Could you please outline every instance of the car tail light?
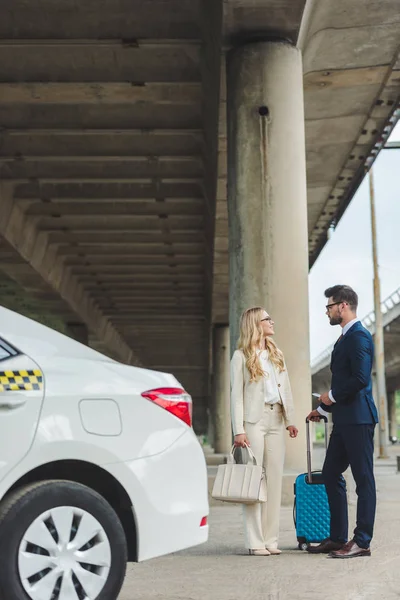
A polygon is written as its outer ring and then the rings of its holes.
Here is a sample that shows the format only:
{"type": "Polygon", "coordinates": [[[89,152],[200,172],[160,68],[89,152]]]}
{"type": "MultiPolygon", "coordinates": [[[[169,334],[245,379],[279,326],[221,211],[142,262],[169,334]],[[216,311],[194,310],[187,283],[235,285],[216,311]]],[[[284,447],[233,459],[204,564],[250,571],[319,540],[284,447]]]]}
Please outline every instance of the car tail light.
{"type": "Polygon", "coordinates": [[[202,518],[200,523],[200,527],[208,526],[207,525],[207,520],[208,522],[207,516],[206,516],[202,518]]]}
{"type": "Polygon", "coordinates": [[[145,398],[155,403],[183,421],[190,426],[192,425],[192,398],[186,391],[181,388],[159,388],[144,392],[140,395],[145,398]]]}

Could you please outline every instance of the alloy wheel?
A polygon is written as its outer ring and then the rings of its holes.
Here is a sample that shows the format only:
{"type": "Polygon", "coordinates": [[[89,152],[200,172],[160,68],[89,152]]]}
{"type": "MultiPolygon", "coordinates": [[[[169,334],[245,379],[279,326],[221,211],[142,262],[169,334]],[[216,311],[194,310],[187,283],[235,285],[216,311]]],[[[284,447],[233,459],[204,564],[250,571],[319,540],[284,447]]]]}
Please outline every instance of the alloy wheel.
{"type": "Polygon", "coordinates": [[[70,506],[61,506],[43,513],[34,520],[22,537],[18,553],[18,569],[21,582],[30,600],[95,600],[98,596],[106,583],[111,565],[111,546],[105,531],[100,522],[85,510],[70,506]]]}

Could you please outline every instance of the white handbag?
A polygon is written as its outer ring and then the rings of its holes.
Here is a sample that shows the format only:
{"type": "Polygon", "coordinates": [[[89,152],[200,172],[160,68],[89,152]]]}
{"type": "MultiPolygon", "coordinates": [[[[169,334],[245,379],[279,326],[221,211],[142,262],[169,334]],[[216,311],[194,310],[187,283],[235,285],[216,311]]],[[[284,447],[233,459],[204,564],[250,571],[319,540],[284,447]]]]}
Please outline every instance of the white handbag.
{"type": "Polygon", "coordinates": [[[266,482],[265,471],[262,466],[257,465],[256,459],[250,447],[246,445],[248,456],[248,461],[244,464],[239,464],[235,462],[233,451],[235,447],[232,447],[231,452],[228,456],[227,464],[219,465],[212,492],[212,497],[217,500],[238,503],[249,504],[266,501],[266,482]]]}

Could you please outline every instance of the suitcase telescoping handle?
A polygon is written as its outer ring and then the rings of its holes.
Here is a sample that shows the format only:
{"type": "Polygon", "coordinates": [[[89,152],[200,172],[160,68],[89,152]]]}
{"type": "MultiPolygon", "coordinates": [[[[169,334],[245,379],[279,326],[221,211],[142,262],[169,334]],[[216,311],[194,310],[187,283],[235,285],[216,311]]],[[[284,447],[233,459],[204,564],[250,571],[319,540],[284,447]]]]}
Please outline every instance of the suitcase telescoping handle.
{"type": "MultiPolygon", "coordinates": [[[[312,481],[312,477],[311,454],[311,450],[310,427],[310,421],[307,416],[306,421],[306,430],[307,452],[307,466],[308,480],[310,484],[312,481]]],[[[325,424],[325,450],[327,450],[328,440],[328,420],[326,416],[322,415],[321,414],[320,419],[324,420],[325,424]]]]}

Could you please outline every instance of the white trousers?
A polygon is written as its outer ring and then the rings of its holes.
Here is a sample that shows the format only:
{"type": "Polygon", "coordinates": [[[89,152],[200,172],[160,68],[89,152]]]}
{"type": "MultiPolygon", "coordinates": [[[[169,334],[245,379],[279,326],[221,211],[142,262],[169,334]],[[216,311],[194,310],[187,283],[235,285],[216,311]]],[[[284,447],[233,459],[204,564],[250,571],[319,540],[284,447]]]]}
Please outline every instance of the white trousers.
{"type": "Polygon", "coordinates": [[[262,419],[256,423],[244,422],[244,428],[258,464],[262,464],[266,470],[267,492],[267,502],[248,505],[243,505],[244,511],[245,535],[246,547],[250,549],[277,548],[278,542],[283,470],[285,453],[285,428],[281,403],[270,405],[266,404],[264,410],[262,419]]]}

